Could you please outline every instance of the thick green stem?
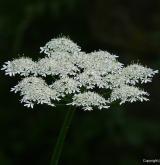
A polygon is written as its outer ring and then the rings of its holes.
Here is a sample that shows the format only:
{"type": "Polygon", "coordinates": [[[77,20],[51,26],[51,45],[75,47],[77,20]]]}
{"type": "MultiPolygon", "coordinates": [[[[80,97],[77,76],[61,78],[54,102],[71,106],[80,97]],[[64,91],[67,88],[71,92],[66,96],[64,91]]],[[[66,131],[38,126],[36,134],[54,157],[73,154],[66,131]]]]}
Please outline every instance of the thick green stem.
{"type": "Polygon", "coordinates": [[[71,109],[67,110],[67,111],[63,124],[59,134],[58,139],[56,143],[55,148],[53,154],[51,158],[51,162],[50,165],[58,165],[58,163],[62,150],[66,135],[67,135],[67,132],[70,126],[71,121],[73,117],[75,110],[76,109],[71,109]]]}

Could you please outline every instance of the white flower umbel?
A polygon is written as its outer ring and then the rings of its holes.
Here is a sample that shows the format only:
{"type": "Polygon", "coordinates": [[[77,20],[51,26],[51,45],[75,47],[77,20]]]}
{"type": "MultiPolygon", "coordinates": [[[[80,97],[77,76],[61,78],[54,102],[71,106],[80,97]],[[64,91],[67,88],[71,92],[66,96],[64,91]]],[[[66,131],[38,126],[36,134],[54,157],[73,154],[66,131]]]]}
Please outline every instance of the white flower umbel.
{"type": "Polygon", "coordinates": [[[42,53],[47,55],[36,62],[34,62],[29,58],[24,57],[10,61],[6,62],[3,66],[2,70],[5,70],[5,74],[10,76],[14,76],[18,74],[25,77],[12,89],[12,91],[19,92],[22,97],[21,101],[28,107],[33,107],[34,104],[46,104],[54,106],[54,100],[58,101],[64,97],[69,95],[69,98],[72,97],[72,101],[66,105],[80,106],[85,110],[92,110],[95,106],[99,109],[105,108],[109,108],[110,104],[116,100],[120,102],[120,104],[127,102],[144,101],[149,100],[145,97],[149,94],[134,86],[138,83],[144,83],[151,82],[154,75],[159,72],[143,66],[139,64],[131,64],[126,67],[121,63],[117,61],[117,56],[111,54],[106,51],[97,51],[90,53],[82,52],[80,47],[72,41],[64,36],[60,38],[53,39],[44,46],[40,48],[42,53]],[[44,78],[49,76],[52,78],[52,83],[47,84],[44,78]],[[101,95],[97,90],[101,88],[101,95]],[[111,94],[104,98],[107,93],[111,93],[111,94]]]}
{"type": "Polygon", "coordinates": [[[51,88],[59,92],[61,96],[65,96],[66,94],[77,93],[75,92],[80,92],[80,87],[82,86],[81,83],[71,78],[67,77],[64,78],[56,81],[54,83],[50,85],[51,88]]]}
{"type": "Polygon", "coordinates": [[[15,87],[11,88],[11,91],[14,91],[15,93],[20,92],[20,95],[23,96],[21,100],[21,102],[24,102],[25,104],[25,106],[33,108],[34,103],[41,104],[47,104],[53,106],[55,105],[52,102],[52,100],[60,100],[59,98],[59,94],[56,90],[49,88],[49,87],[42,78],[32,77],[27,77],[20,81],[15,87]]]}
{"type": "Polygon", "coordinates": [[[100,75],[105,75],[109,73],[118,73],[121,69],[123,65],[123,64],[117,61],[116,58],[117,56],[109,54],[108,52],[104,51],[96,51],[98,52],[94,52],[86,54],[82,54],[80,57],[79,64],[77,65],[81,68],[85,68],[84,69],[91,72],[95,72],[100,75]]]}
{"type": "Polygon", "coordinates": [[[153,76],[157,73],[158,73],[157,69],[156,71],[153,71],[152,69],[142,66],[138,64],[133,64],[131,65],[130,65],[125,68],[123,68],[122,73],[121,71],[120,77],[122,77],[125,81],[126,84],[130,84],[134,85],[139,82],[142,83],[152,82],[151,81],[153,76]]]}
{"type": "Polygon", "coordinates": [[[110,102],[112,102],[116,100],[120,100],[120,104],[122,104],[126,102],[132,102],[130,103],[137,101],[145,101],[149,100],[144,96],[148,96],[149,95],[148,93],[143,91],[136,87],[125,85],[123,85],[118,88],[113,89],[113,91],[111,93],[110,102]]]}
{"type": "Polygon", "coordinates": [[[36,63],[32,61],[32,59],[24,57],[21,58],[17,59],[16,59],[12,61],[5,62],[5,64],[3,66],[2,70],[5,70],[6,75],[13,76],[15,76],[15,74],[20,74],[22,76],[27,76],[35,70],[37,66],[36,67],[36,63]]]}
{"type": "Polygon", "coordinates": [[[97,93],[88,91],[89,92],[86,92],[74,95],[73,100],[73,102],[69,104],[72,104],[70,105],[82,106],[84,110],[93,110],[92,106],[93,107],[98,107],[100,109],[105,108],[109,108],[109,106],[107,106],[108,101],[104,98],[98,94],[97,93]]]}
{"type": "Polygon", "coordinates": [[[50,56],[52,53],[53,52],[66,52],[73,53],[81,51],[80,47],[75,43],[69,39],[65,37],[63,37],[61,38],[53,39],[47,43],[46,44],[44,47],[40,47],[41,51],[40,50],[41,54],[43,52],[48,55],[50,56]]]}
{"type": "Polygon", "coordinates": [[[122,68],[119,73],[113,74],[109,74],[105,76],[104,76],[103,80],[105,83],[106,87],[113,88],[121,86],[122,84],[135,85],[138,83],[142,83],[141,84],[145,83],[150,82],[152,81],[152,77],[157,73],[158,73],[158,70],[156,70],[154,71],[153,69],[145,67],[139,64],[131,64],[126,67],[122,68]]]}
{"type": "MultiPolygon", "coordinates": [[[[68,75],[72,75],[76,74],[76,73],[79,69],[74,65],[70,58],[66,58],[67,51],[66,53],[62,52],[63,56],[64,54],[64,58],[48,57],[43,58],[38,61],[37,63],[37,67],[36,74],[43,76],[52,75],[52,76],[54,75],[58,75],[62,77],[66,77],[68,75]]],[[[59,52],[56,53],[59,54],[59,52]]]]}

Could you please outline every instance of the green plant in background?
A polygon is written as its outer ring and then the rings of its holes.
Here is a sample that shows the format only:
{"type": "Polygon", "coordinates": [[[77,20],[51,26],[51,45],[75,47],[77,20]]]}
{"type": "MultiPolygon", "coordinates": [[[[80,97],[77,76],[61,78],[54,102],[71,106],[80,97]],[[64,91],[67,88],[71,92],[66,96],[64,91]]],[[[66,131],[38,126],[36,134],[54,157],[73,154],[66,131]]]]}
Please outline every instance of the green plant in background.
{"type": "MultiPolygon", "coordinates": [[[[118,101],[122,104],[126,102],[147,101],[148,93],[135,86],[138,83],[144,83],[151,82],[152,78],[158,71],[143,66],[139,64],[131,64],[126,67],[117,60],[117,56],[111,54],[106,51],[97,51],[89,53],[83,52],[77,44],[65,37],[53,39],[44,46],[40,48],[41,52],[45,54],[45,57],[40,59],[37,61],[33,61],[29,58],[23,57],[6,62],[3,66],[2,70],[5,70],[6,75],[13,76],[17,74],[21,75],[24,78],[15,86],[10,91],[19,92],[22,97],[21,101],[25,106],[33,108],[34,104],[46,104],[54,107],[58,102],[62,102],[70,107],[82,107],[82,109],[90,111],[96,108],[101,109],[105,108],[108,109],[113,102],[118,101]],[[51,76],[52,82],[49,84],[44,80],[51,76]]],[[[51,161],[51,165],[57,165],[62,149],[66,134],[75,110],[71,108],[67,113],[61,130],[55,148],[51,161]]]]}

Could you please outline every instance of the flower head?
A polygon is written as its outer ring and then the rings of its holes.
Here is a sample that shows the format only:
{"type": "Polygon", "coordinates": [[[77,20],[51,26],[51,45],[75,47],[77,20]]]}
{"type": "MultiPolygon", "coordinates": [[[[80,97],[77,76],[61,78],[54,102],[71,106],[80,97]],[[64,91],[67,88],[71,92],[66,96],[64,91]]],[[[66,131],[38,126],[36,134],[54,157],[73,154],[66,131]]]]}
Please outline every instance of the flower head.
{"type": "Polygon", "coordinates": [[[40,47],[41,51],[41,53],[43,52],[49,56],[54,52],[67,52],[72,53],[79,52],[81,50],[79,46],[69,39],[65,37],[60,38],[52,39],[51,41],[47,42],[45,46],[44,47],[40,47]]]}
{"type": "Polygon", "coordinates": [[[66,105],[80,106],[85,110],[91,110],[95,107],[99,109],[105,108],[109,108],[110,104],[115,101],[119,101],[120,105],[126,102],[145,101],[149,100],[146,96],[150,95],[148,93],[136,87],[137,83],[144,83],[151,82],[153,76],[159,71],[155,71],[147,67],[145,67],[139,64],[131,64],[126,67],[121,63],[117,60],[117,56],[113,55],[106,51],[97,51],[90,53],[86,53],[81,51],[80,47],[75,43],[69,39],[65,37],[60,38],[53,39],[44,45],[46,46],[40,48],[42,53],[47,55],[43,58],[42,58],[37,61],[32,61],[32,59],[24,57],[16,59],[6,62],[3,66],[2,70],[5,70],[6,75],[13,76],[18,74],[24,77],[18,84],[11,89],[10,91],[19,92],[22,97],[21,102],[23,102],[25,106],[33,108],[34,104],[45,104],[49,105],[54,106],[54,100],[58,101],[64,97],[68,95],[72,97],[71,102],[66,105]],[[46,76],[51,76],[53,79],[52,83],[48,84],[45,80],[46,76]],[[100,94],[97,90],[101,88],[104,92],[100,94]],[[106,93],[110,93],[106,99],[106,93]]]}
{"type": "Polygon", "coordinates": [[[80,82],[68,77],[64,77],[66,78],[60,79],[56,81],[52,84],[51,83],[50,88],[54,89],[55,90],[60,93],[61,96],[66,96],[64,95],[69,94],[73,93],[73,94],[77,92],[77,93],[80,92],[80,87],[82,86],[80,82]]]}
{"type": "Polygon", "coordinates": [[[98,107],[100,109],[105,108],[109,108],[109,106],[107,106],[108,101],[104,98],[98,94],[97,93],[88,91],[88,92],[81,93],[74,95],[73,100],[73,102],[69,104],[72,104],[70,105],[82,106],[84,110],[93,110],[92,106],[93,107],[98,107]]]}
{"type": "Polygon", "coordinates": [[[118,88],[113,89],[112,94],[111,92],[110,102],[112,102],[116,100],[120,100],[120,104],[122,104],[126,102],[132,102],[130,103],[137,101],[145,101],[149,100],[144,96],[148,96],[149,95],[148,93],[144,91],[139,89],[139,88],[127,85],[123,85],[118,88]]]}
{"type": "Polygon", "coordinates": [[[152,77],[157,73],[159,72],[156,70],[154,71],[153,69],[145,67],[141,65],[137,64],[132,64],[130,65],[125,68],[124,67],[120,75],[125,81],[126,84],[130,84],[134,85],[138,82],[145,83],[150,82],[152,81],[152,77]]]}
{"type": "MultiPolygon", "coordinates": [[[[79,70],[78,67],[75,66],[71,59],[72,58],[67,58],[65,55],[68,53],[62,53],[64,56],[64,58],[48,57],[43,58],[38,61],[37,64],[37,70],[35,70],[35,73],[41,76],[47,77],[45,76],[49,75],[53,76],[55,75],[59,75],[61,77],[65,77],[69,75],[74,75],[79,70]]],[[[56,53],[59,54],[59,52],[56,53]]]]}
{"type": "Polygon", "coordinates": [[[15,74],[20,74],[22,76],[27,76],[31,73],[33,73],[33,72],[36,68],[37,67],[35,62],[32,61],[32,59],[24,57],[18,59],[16,59],[12,61],[5,62],[5,64],[3,66],[2,70],[5,70],[5,74],[11,76],[15,76],[15,74]]]}
{"type": "Polygon", "coordinates": [[[26,103],[24,104],[25,106],[33,108],[34,103],[41,104],[47,104],[53,106],[55,105],[52,102],[52,100],[60,100],[59,98],[59,94],[56,90],[49,88],[49,87],[42,78],[34,77],[26,77],[15,86],[12,89],[11,87],[11,91],[14,91],[15,93],[20,92],[20,94],[22,97],[21,102],[22,102],[26,103]]]}

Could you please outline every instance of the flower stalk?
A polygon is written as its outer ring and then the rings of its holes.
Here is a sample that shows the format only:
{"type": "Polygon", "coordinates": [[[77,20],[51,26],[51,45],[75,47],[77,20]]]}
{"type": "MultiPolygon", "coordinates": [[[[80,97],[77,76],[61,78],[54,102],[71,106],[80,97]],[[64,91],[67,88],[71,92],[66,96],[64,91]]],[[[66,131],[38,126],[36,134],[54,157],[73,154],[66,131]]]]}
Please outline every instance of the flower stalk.
{"type": "Polygon", "coordinates": [[[58,165],[58,164],[60,157],[63,147],[64,142],[69,128],[73,117],[75,112],[75,109],[71,108],[73,109],[69,108],[71,109],[67,110],[67,112],[62,126],[57,140],[54,150],[53,155],[52,154],[50,165],[58,165]]]}

